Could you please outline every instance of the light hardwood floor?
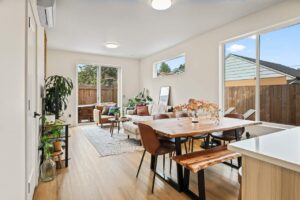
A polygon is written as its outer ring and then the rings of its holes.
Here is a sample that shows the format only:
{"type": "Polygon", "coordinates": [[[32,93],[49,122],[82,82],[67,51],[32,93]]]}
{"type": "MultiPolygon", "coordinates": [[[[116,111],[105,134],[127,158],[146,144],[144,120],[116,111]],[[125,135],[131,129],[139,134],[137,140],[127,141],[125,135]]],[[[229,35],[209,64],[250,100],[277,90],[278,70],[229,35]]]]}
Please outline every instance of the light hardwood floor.
{"type": "MultiPolygon", "coordinates": [[[[185,194],[179,193],[166,183],[158,178],[156,180],[154,194],[151,193],[152,173],[150,169],[150,156],[146,155],[138,180],[135,177],[142,154],[141,152],[128,153],[116,156],[100,157],[92,145],[90,144],[81,131],[80,127],[76,127],[69,130],[72,136],[70,139],[70,155],[71,159],[69,163],[69,168],[58,170],[58,176],[54,181],[46,183],[40,183],[36,189],[34,200],[127,200],[138,200],[149,199],[154,200],[158,199],[163,200],[180,200],[189,199],[185,194]]],[[[205,171],[206,189],[207,200],[237,200],[238,196],[239,185],[237,179],[237,170],[231,168],[222,164],[220,164],[205,171]]],[[[192,190],[196,192],[196,176],[191,173],[191,179],[190,186],[192,190]]],[[[176,166],[173,162],[172,177],[176,178],[176,166]]],[[[195,143],[195,148],[199,147],[199,143],[195,143]]],[[[166,167],[166,173],[169,172],[168,167],[166,167]]],[[[162,166],[160,161],[158,167],[162,166]]],[[[165,166],[169,166],[168,161],[165,166]]]]}

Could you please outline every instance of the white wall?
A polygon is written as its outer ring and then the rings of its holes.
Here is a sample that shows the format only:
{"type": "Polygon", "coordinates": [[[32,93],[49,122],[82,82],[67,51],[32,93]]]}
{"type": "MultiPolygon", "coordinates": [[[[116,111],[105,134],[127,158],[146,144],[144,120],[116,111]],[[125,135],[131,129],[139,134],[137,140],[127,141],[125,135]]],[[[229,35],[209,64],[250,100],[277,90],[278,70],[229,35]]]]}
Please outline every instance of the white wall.
{"type": "MultiPolygon", "coordinates": [[[[0,103],[2,115],[0,115],[0,135],[2,143],[0,146],[1,167],[0,174],[0,189],[1,199],[18,200],[25,199],[26,194],[25,155],[25,132],[26,128],[25,123],[25,99],[26,59],[26,31],[27,1],[20,1],[2,0],[0,3],[0,22],[1,26],[0,49],[0,66],[1,70],[0,77],[0,88],[1,94],[0,103]]],[[[43,29],[38,26],[38,51],[43,51],[43,29]]],[[[39,53],[38,68],[39,77],[43,77],[43,56],[39,53]]],[[[44,81],[40,78],[37,84],[42,85],[44,81]]]]}
{"type": "Polygon", "coordinates": [[[140,78],[141,88],[148,88],[154,100],[158,100],[159,91],[160,87],[166,85],[171,86],[171,101],[174,105],[186,102],[191,97],[210,100],[218,103],[219,85],[219,43],[224,40],[244,34],[282,22],[300,16],[300,1],[287,1],[287,2],[275,5],[262,11],[248,16],[209,32],[200,35],[173,47],[145,58],[141,60],[141,74],[140,78]],[[186,72],[181,75],[155,78],[152,77],[152,71],[153,63],[158,61],[167,59],[183,53],[186,53],[186,72]]]}
{"type": "Polygon", "coordinates": [[[0,104],[2,113],[0,116],[0,136],[2,143],[0,146],[1,168],[0,173],[0,189],[1,199],[5,199],[16,200],[25,199],[25,16],[26,6],[25,1],[17,1],[5,0],[0,2],[0,22],[1,26],[0,49],[0,66],[1,70],[0,77],[0,88],[1,93],[0,104]]]}
{"type": "MultiPolygon", "coordinates": [[[[71,78],[75,86],[76,84],[76,64],[95,64],[107,66],[116,66],[121,67],[122,71],[123,83],[122,85],[123,89],[123,104],[127,102],[127,99],[132,97],[136,95],[139,91],[139,61],[134,59],[121,58],[80,53],[65,51],[58,50],[54,50],[48,49],[47,68],[47,76],[54,75],[60,75],[71,78]]],[[[72,94],[69,98],[69,102],[67,110],[64,113],[64,119],[73,125],[77,124],[76,123],[76,88],[73,89],[72,94]],[[71,118],[69,118],[69,114],[71,114],[71,118]]]]}

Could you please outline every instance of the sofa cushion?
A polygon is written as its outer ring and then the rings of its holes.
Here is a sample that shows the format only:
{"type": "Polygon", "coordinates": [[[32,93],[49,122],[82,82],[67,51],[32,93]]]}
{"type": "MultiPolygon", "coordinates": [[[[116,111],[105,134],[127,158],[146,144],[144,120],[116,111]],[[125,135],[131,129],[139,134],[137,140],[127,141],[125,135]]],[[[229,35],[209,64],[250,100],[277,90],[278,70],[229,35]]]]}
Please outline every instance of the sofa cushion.
{"type": "Polygon", "coordinates": [[[123,123],[123,125],[124,130],[126,130],[128,132],[138,135],[139,133],[139,129],[137,125],[136,125],[132,122],[127,122],[123,123]]]}
{"type": "Polygon", "coordinates": [[[139,106],[135,107],[137,108],[137,115],[142,116],[149,116],[150,115],[148,110],[148,106],[139,106]]]}
{"type": "Polygon", "coordinates": [[[114,118],[114,116],[105,115],[101,115],[101,119],[100,122],[103,123],[109,123],[109,120],[107,119],[114,118]]]}
{"type": "Polygon", "coordinates": [[[130,119],[130,120],[134,122],[147,121],[153,120],[153,116],[145,116],[131,115],[127,115],[126,117],[130,119]]]}

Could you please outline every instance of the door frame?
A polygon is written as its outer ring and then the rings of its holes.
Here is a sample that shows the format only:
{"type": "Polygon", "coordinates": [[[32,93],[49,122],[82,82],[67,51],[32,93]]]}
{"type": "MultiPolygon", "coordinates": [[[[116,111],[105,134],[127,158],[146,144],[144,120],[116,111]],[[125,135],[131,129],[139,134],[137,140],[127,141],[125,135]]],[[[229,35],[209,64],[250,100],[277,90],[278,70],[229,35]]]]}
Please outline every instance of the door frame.
{"type": "MultiPolygon", "coordinates": [[[[123,99],[123,68],[124,67],[111,64],[100,64],[96,62],[95,63],[79,62],[75,65],[76,76],[75,77],[75,90],[76,90],[75,94],[76,98],[75,111],[75,126],[78,126],[78,104],[79,106],[78,97],[78,65],[81,64],[89,65],[93,65],[98,67],[97,74],[101,74],[101,67],[109,67],[116,68],[118,71],[118,102],[117,104],[120,108],[122,111],[123,99]]],[[[97,103],[100,103],[101,99],[98,97],[101,96],[101,91],[100,86],[99,79],[97,79],[97,103]]]]}
{"type": "Polygon", "coordinates": [[[25,121],[26,119],[25,128],[25,176],[25,193],[26,199],[31,199],[33,196],[35,187],[38,183],[39,170],[38,161],[38,145],[39,141],[38,137],[39,133],[39,120],[33,117],[32,115],[32,119],[27,118],[30,113],[38,111],[38,70],[38,18],[34,8],[31,1],[27,0],[26,5],[26,29],[25,33],[26,35],[25,64],[26,68],[25,77],[25,103],[26,107],[25,112],[25,121]],[[35,64],[33,76],[35,76],[33,87],[34,95],[33,94],[34,101],[34,105],[32,104],[29,105],[29,94],[28,92],[29,76],[28,72],[29,68],[28,64],[29,60],[29,54],[28,50],[29,44],[28,36],[29,36],[30,29],[29,25],[31,20],[29,21],[30,17],[32,17],[35,23],[35,44],[34,60],[35,64]],[[35,151],[29,152],[32,149],[28,147],[27,138],[31,137],[31,136],[35,137],[32,139],[35,151]],[[34,134],[29,134],[28,130],[29,124],[33,122],[30,120],[34,120],[33,124],[34,134]],[[30,161],[33,165],[32,168],[32,172],[28,175],[28,166],[27,166],[30,161]],[[33,153],[32,158],[34,160],[29,160],[28,155],[29,153],[33,153]],[[28,106],[32,107],[31,108],[31,112],[28,111],[28,106]],[[31,185],[32,182],[35,185],[31,185]]]}

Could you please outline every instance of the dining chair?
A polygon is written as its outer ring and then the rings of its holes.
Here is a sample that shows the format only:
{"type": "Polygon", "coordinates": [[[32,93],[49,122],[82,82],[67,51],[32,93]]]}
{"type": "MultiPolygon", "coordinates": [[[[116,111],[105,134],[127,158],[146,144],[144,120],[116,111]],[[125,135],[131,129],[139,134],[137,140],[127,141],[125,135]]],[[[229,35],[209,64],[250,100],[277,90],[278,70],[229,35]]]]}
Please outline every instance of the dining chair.
{"type": "Polygon", "coordinates": [[[143,143],[144,150],[139,166],[136,176],[137,179],[140,171],[140,170],[146,151],[151,154],[154,158],[154,163],[152,187],[152,194],[154,191],[154,186],[156,173],[157,161],[158,156],[167,154],[171,153],[175,151],[175,145],[168,143],[161,142],[158,138],[158,137],[153,128],[148,125],[140,123],[138,125],[141,137],[142,145],[143,143]]]}
{"type": "MultiPolygon", "coordinates": [[[[174,138],[172,139],[160,136],[158,136],[160,141],[170,143],[174,145],[175,145],[175,140],[174,138]]],[[[166,119],[170,118],[169,115],[165,114],[156,114],[158,115],[154,115],[153,119],[155,120],[166,119]]],[[[188,149],[186,143],[190,140],[186,137],[182,137],[181,140],[181,144],[184,144],[186,154],[187,152],[188,154],[188,149]]],[[[172,159],[171,159],[173,155],[172,154],[172,153],[169,154],[170,160],[169,164],[170,162],[169,171],[169,172],[171,176],[172,168],[172,159]]],[[[163,172],[165,172],[165,155],[163,155],[163,172]]],[[[187,114],[185,113],[180,113],[183,114],[187,114]]]]}
{"type": "MultiPolygon", "coordinates": [[[[166,119],[170,118],[169,115],[165,114],[160,114],[156,115],[152,118],[155,120],[166,119]]],[[[186,154],[187,152],[188,154],[188,149],[186,143],[188,142],[188,138],[186,137],[182,137],[181,140],[181,144],[184,144],[186,154]]],[[[162,140],[164,140],[164,142],[169,142],[173,144],[175,144],[175,140],[174,138],[170,139],[171,138],[161,137],[160,135],[159,139],[162,140]]],[[[185,114],[187,113],[183,113],[181,114],[185,114]]]]}
{"type": "MultiPolygon", "coordinates": [[[[237,132],[240,140],[245,130],[244,126],[243,128],[239,128],[234,130],[230,130],[222,132],[217,132],[211,133],[211,137],[214,139],[217,139],[223,141],[223,143],[227,142],[231,143],[229,142],[236,140],[236,130],[237,132]]],[[[232,118],[240,119],[244,119],[244,118],[243,114],[236,113],[233,113],[225,115],[225,117],[232,118]]]]}

